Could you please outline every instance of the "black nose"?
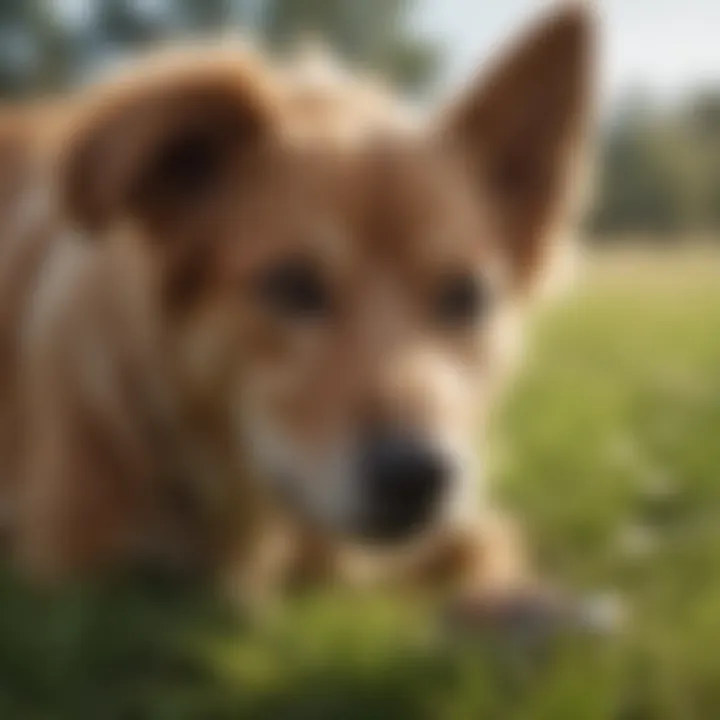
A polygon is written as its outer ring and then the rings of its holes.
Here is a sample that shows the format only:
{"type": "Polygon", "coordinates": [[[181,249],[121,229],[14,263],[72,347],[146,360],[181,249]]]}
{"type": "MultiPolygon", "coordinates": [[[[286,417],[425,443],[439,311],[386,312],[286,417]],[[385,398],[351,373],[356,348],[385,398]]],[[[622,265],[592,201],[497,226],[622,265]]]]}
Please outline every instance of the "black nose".
{"type": "Polygon", "coordinates": [[[374,436],[366,445],[362,455],[362,476],[365,490],[366,508],[363,534],[379,540],[399,539],[409,536],[422,529],[432,518],[444,496],[449,476],[449,464],[443,454],[431,444],[420,439],[401,435],[374,436]]]}

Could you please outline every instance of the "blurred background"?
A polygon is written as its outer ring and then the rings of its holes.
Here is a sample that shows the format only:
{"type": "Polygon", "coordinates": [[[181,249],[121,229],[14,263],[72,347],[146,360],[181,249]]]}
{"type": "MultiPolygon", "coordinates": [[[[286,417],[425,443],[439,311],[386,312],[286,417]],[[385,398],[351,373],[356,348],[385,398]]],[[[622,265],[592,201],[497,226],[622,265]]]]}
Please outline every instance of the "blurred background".
{"type": "MultiPolygon", "coordinates": [[[[711,720],[720,716],[720,206],[720,3],[715,0],[596,0],[602,20],[598,193],[583,236],[588,255],[582,278],[568,298],[539,317],[527,368],[497,421],[493,470],[499,494],[525,520],[543,572],[560,583],[601,599],[607,593],[621,596],[630,616],[621,638],[570,642],[537,663],[484,646],[452,647],[417,641],[426,625],[408,606],[354,596],[316,598],[293,605],[272,629],[238,627],[235,617],[201,597],[143,588],[106,588],[75,592],[58,602],[37,597],[0,572],[0,718],[127,720],[150,718],[426,718],[594,720],[711,720]]],[[[250,34],[279,49],[308,34],[326,39],[347,59],[385,74],[422,103],[447,95],[548,2],[529,0],[0,0],[0,95],[9,101],[83,83],[147,45],[195,35],[250,34]]]]}

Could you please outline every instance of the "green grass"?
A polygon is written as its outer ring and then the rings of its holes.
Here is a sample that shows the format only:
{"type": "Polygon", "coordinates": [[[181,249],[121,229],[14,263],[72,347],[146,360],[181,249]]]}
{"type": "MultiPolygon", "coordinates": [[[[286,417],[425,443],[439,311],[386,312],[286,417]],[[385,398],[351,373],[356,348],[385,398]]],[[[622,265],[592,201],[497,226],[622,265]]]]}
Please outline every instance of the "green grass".
{"type": "Polygon", "coordinates": [[[440,645],[428,636],[427,618],[420,611],[379,599],[321,597],[297,602],[266,628],[243,628],[233,614],[203,598],[159,588],[106,588],[53,599],[36,597],[8,577],[0,580],[0,718],[25,720],[279,718],[487,718],[503,720],[710,719],[720,717],[720,257],[696,254],[661,258],[630,256],[597,262],[580,290],[541,320],[535,333],[532,358],[499,423],[496,459],[499,491],[528,523],[541,567],[560,583],[586,592],[617,590],[630,609],[626,632],[616,639],[578,639],[530,661],[480,644],[440,645]]]}

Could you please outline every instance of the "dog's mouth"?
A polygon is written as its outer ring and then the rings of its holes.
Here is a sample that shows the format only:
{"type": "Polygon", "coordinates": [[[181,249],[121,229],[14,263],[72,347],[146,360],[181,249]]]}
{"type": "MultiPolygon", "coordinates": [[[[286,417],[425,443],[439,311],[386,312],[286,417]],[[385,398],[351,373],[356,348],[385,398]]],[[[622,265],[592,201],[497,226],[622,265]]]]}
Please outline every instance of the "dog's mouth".
{"type": "Polygon", "coordinates": [[[383,507],[378,507],[367,513],[355,525],[352,531],[352,536],[365,543],[375,545],[392,545],[412,541],[432,527],[438,514],[435,507],[427,506],[416,508],[406,508],[400,512],[383,507]]]}
{"type": "Polygon", "coordinates": [[[307,483],[291,472],[276,474],[275,481],[278,497],[287,509],[304,520],[347,539],[374,545],[394,545],[413,540],[433,527],[446,509],[454,474],[452,464],[447,457],[433,447],[408,437],[379,438],[364,448],[354,466],[356,471],[344,477],[333,477],[326,483],[307,483]]]}
{"type": "Polygon", "coordinates": [[[324,512],[322,507],[317,507],[306,499],[297,489],[287,475],[276,484],[280,487],[279,497],[285,509],[303,520],[317,526],[334,535],[364,544],[378,546],[397,545],[414,540],[432,528],[440,514],[440,502],[431,502],[430,498],[420,495],[417,500],[402,506],[373,503],[362,504],[357,510],[351,510],[345,513],[324,512]]]}

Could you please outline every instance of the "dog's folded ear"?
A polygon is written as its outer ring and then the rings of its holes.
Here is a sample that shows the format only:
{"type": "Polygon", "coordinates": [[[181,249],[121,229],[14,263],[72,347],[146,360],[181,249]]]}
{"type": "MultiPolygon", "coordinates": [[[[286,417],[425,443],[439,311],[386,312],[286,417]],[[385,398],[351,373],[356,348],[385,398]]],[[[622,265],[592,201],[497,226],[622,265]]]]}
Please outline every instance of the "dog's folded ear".
{"type": "Polygon", "coordinates": [[[515,282],[520,290],[526,291],[537,277],[548,254],[549,238],[571,209],[585,153],[585,143],[591,111],[595,27],[593,11],[584,4],[574,3],[558,9],[501,58],[484,82],[477,83],[442,116],[442,134],[457,148],[468,165],[479,190],[489,195],[489,205],[496,213],[501,235],[511,257],[515,282]]]}
{"type": "Polygon", "coordinates": [[[146,220],[159,216],[179,216],[216,190],[224,177],[272,132],[274,113],[272,83],[252,57],[238,54],[214,58],[194,56],[155,67],[139,67],[120,80],[99,91],[90,91],[89,99],[73,117],[61,146],[58,180],[62,204],[71,221],[88,232],[98,232],[122,215],[146,220]]]}

